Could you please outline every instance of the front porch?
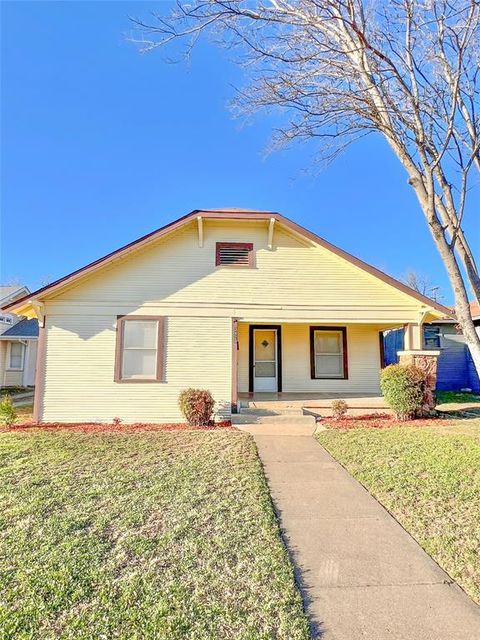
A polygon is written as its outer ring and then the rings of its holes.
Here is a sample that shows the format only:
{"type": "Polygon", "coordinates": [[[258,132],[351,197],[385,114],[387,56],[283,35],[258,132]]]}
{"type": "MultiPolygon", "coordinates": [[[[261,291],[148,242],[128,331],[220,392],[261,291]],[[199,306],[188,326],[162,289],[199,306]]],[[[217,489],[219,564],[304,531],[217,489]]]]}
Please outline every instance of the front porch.
{"type": "Polygon", "coordinates": [[[336,399],[343,399],[349,407],[348,415],[360,415],[374,413],[391,413],[383,397],[377,393],[349,393],[319,392],[315,393],[285,392],[275,393],[259,392],[257,393],[240,393],[238,397],[238,408],[240,413],[254,414],[267,416],[282,415],[311,415],[319,417],[331,415],[331,409],[332,401],[336,399]]]}
{"type": "Polygon", "coordinates": [[[240,400],[252,402],[274,401],[299,407],[307,406],[326,407],[334,398],[342,398],[359,407],[383,407],[380,397],[380,371],[383,365],[383,331],[387,326],[376,323],[349,323],[302,322],[286,321],[275,323],[250,322],[238,320],[234,330],[233,353],[233,385],[236,405],[240,400]]]}
{"type": "MultiPolygon", "coordinates": [[[[383,332],[396,325],[391,321],[387,324],[373,321],[355,322],[350,318],[345,322],[300,321],[288,320],[265,322],[260,321],[234,320],[232,367],[232,412],[253,417],[263,417],[267,420],[280,416],[320,418],[332,414],[332,400],[341,399],[347,403],[349,416],[389,412],[380,390],[380,372],[384,365],[383,332]]],[[[419,349],[421,328],[421,323],[407,326],[406,339],[407,347],[419,349]]]]}

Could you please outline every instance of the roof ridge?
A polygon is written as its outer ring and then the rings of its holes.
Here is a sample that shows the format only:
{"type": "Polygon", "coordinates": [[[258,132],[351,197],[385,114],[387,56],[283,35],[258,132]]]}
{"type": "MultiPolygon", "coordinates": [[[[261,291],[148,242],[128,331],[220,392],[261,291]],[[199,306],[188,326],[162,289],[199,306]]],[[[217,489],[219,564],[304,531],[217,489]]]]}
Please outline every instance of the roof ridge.
{"type": "Polygon", "coordinates": [[[285,216],[277,212],[234,210],[216,210],[197,209],[125,245],[47,285],[5,306],[4,309],[15,308],[27,300],[64,284],[86,272],[91,271],[114,259],[164,235],[194,221],[204,213],[206,219],[210,218],[215,219],[225,217],[225,219],[234,219],[238,215],[243,213],[256,215],[261,219],[267,220],[271,217],[288,228],[337,255],[366,272],[408,295],[433,308],[447,316],[451,316],[451,312],[448,308],[425,296],[379,269],[326,240],[285,216]]]}

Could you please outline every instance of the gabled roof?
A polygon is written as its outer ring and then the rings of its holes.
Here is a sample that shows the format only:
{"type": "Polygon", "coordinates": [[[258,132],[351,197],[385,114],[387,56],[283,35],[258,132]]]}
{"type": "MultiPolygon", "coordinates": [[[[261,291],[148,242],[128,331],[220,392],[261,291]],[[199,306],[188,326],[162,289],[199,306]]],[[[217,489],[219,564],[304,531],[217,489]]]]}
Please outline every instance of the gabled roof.
{"type": "Polygon", "coordinates": [[[16,285],[0,285],[0,300],[8,296],[18,290],[20,288],[16,285]]]}
{"type": "Polygon", "coordinates": [[[22,338],[27,339],[38,338],[39,332],[39,327],[37,319],[23,319],[5,331],[4,333],[0,335],[0,339],[10,339],[14,338],[17,339],[22,338]]]}
{"type": "Polygon", "coordinates": [[[41,299],[46,295],[59,290],[108,264],[121,258],[126,255],[147,245],[200,218],[206,219],[223,220],[231,219],[240,220],[263,220],[268,221],[273,219],[290,230],[337,255],[395,288],[403,292],[444,316],[451,316],[451,311],[446,307],[423,295],[401,282],[334,245],[286,217],[277,212],[230,208],[223,209],[196,209],[174,221],[126,245],[50,284],[37,290],[6,306],[5,309],[18,308],[24,303],[31,299],[41,299]]]}
{"type": "Polygon", "coordinates": [[[2,303],[6,303],[16,297],[18,298],[20,295],[24,295],[29,293],[28,288],[22,285],[0,285],[0,308],[2,307],[2,303]]]}

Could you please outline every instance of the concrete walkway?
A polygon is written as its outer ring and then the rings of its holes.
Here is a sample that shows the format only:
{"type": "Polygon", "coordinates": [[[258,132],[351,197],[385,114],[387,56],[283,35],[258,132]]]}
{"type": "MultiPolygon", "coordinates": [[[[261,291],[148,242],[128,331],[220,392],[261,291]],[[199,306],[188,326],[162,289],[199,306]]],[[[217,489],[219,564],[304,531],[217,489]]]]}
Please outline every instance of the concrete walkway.
{"type": "Polygon", "coordinates": [[[310,435],[278,435],[271,429],[271,435],[265,435],[257,430],[253,433],[265,471],[273,500],[280,519],[282,531],[296,568],[297,576],[312,624],[313,637],[326,640],[473,640],[480,637],[480,610],[420,547],[370,494],[339,465],[310,435]]]}
{"type": "Polygon", "coordinates": [[[12,395],[12,402],[15,407],[20,407],[27,406],[33,404],[34,398],[34,391],[29,391],[24,393],[12,395]]]}

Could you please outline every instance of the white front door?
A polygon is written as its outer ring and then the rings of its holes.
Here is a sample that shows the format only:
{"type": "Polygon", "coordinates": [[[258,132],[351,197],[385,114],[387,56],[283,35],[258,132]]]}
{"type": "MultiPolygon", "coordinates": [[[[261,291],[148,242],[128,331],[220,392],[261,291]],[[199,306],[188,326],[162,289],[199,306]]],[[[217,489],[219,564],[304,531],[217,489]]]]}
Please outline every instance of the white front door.
{"type": "Polygon", "coordinates": [[[278,368],[277,357],[277,333],[276,329],[254,329],[254,361],[253,366],[254,392],[276,392],[278,388],[277,383],[278,368]]]}

